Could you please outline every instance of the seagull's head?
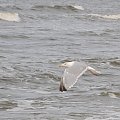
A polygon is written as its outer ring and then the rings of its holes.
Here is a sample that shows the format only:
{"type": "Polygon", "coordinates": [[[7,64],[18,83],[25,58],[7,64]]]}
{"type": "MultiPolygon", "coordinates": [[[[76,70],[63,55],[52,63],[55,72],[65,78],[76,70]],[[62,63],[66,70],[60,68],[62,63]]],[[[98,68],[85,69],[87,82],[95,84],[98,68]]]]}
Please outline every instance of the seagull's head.
{"type": "Polygon", "coordinates": [[[74,63],[74,61],[70,62],[66,62],[60,65],[60,67],[64,67],[67,68],[71,67],[74,63]]]}

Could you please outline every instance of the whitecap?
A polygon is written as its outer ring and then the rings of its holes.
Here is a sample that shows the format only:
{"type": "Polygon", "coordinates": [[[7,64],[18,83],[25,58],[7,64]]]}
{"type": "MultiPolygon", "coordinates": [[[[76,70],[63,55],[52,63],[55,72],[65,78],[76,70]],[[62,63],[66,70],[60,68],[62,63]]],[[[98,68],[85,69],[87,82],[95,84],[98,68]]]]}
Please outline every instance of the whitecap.
{"type": "Polygon", "coordinates": [[[19,14],[18,13],[14,13],[4,12],[0,12],[0,18],[1,20],[12,21],[19,22],[20,20],[19,14]]]}
{"type": "Polygon", "coordinates": [[[119,98],[113,93],[108,93],[109,97],[114,98],[119,98]]]}
{"type": "Polygon", "coordinates": [[[89,14],[90,16],[101,17],[99,18],[109,19],[116,20],[120,19],[120,14],[112,15],[107,15],[95,14],[89,14]]]}
{"type": "Polygon", "coordinates": [[[81,6],[79,5],[76,5],[72,6],[72,7],[78,10],[83,10],[85,9],[81,6]]]}

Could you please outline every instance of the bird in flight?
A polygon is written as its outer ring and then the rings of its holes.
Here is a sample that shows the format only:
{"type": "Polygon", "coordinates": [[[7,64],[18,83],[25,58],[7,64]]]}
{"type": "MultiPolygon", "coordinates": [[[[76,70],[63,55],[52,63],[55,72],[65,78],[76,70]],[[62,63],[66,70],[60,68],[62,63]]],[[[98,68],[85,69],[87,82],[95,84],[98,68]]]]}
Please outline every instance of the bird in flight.
{"type": "Polygon", "coordinates": [[[83,62],[71,61],[73,62],[66,62],[60,65],[60,67],[65,67],[65,70],[62,78],[60,82],[60,86],[59,89],[61,92],[66,91],[72,87],[73,87],[73,85],[77,82],[81,75],[82,76],[86,71],[90,71],[92,74],[97,75],[101,74],[100,71],[98,71],[93,68],[89,66],[88,66],[83,62]]]}

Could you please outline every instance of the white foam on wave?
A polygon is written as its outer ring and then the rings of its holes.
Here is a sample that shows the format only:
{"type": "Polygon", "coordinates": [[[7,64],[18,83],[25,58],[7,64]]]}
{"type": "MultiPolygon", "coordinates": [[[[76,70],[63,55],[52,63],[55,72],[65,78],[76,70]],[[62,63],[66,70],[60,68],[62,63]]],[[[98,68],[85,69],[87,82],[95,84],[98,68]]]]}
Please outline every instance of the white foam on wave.
{"type": "Polygon", "coordinates": [[[20,20],[19,14],[18,13],[14,13],[4,12],[0,12],[0,19],[3,20],[10,21],[19,22],[20,20]]]}
{"type": "Polygon", "coordinates": [[[73,5],[72,7],[79,10],[84,10],[84,8],[82,6],[78,5],[73,5]]]}
{"type": "Polygon", "coordinates": [[[98,17],[106,19],[111,19],[116,20],[120,19],[120,14],[112,15],[107,15],[95,14],[89,14],[92,16],[98,17]]]}
{"type": "Polygon", "coordinates": [[[108,93],[109,97],[114,98],[119,98],[113,93],[108,93]]]}

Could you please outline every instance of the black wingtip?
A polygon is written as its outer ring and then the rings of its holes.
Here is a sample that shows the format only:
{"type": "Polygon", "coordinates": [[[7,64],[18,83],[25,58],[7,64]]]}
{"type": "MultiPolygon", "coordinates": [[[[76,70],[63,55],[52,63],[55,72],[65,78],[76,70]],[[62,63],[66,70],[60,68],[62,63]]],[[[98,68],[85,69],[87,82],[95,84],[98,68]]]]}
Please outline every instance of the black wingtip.
{"type": "Polygon", "coordinates": [[[64,85],[62,80],[60,83],[59,91],[60,89],[61,92],[66,91],[67,91],[67,90],[64,85]]]}

